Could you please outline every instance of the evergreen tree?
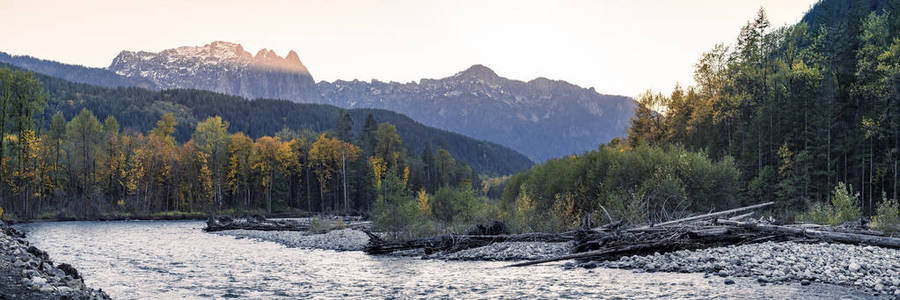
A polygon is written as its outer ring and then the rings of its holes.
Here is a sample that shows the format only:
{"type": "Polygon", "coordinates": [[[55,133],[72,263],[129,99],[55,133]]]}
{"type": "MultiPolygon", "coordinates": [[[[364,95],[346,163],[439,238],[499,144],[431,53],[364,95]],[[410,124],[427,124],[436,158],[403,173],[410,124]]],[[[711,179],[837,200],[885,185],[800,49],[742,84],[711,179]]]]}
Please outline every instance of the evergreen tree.
{"type": "Polygon", "coordinates": [[[373,155],[377,141],[375,134],[378,128],[378,124],[373,115],[369,113],[366,118],[364,125],[360,133],[359,138],[358,144],[361,148],[365,156],[369,156],[373,155]]]}
{"type": "Polygon", "coordinates": [[[424,184],[427,190],[432,192],[436,191],[437,186],[436,181],[436,174],[435,159],[432,150],[431,145],[431,141],[425,143],[426,144],[421,156],[423,163],[424,184]]]}
{"type": "Polygon", "coordinates": [[[350,115],[345,111],[344,111],[341,118],[338,119],[338,123],[336,125],[337,135],[340,140],[344,141],[349,142],[353,141],[353,135],[352,131],[353,127],[353,121],[350,115]]]}

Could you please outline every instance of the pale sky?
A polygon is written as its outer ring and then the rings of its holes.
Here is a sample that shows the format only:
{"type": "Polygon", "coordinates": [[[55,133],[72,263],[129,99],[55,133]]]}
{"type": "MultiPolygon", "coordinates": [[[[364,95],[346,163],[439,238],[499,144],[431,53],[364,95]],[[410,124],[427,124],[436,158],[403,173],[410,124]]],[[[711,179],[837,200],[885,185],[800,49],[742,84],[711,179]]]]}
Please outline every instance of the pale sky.
{"type": "Polygon", "coordinates": [[[202,45],[218,40],[240,43],[252,54],[262,48],[274,49],[281,57],[293,48],[316,80],[356,79],[406,82],[452,75],[474,64],[485,64],[501,76],[526,81],[538,77],[565,80],[584,87],[593,87],[601,93],[635,96],[647,89],[669,92],[676,82],[691,85],[693,65],[702,53],[720,42],[733,43],[741,27],[754,17],[760,6],[765,8],[773,25],[795,24],[816,0],[803,0],[577,1],[433,1],[415,0],[393,1],[356,1],[342,0],[300,1],[164,0],[142,1],[110,0],[84,1],[0,0],[0,51],[95,67],[107,67],[121,50],[140,50],[155,51],[187,45],[202,45]]]}

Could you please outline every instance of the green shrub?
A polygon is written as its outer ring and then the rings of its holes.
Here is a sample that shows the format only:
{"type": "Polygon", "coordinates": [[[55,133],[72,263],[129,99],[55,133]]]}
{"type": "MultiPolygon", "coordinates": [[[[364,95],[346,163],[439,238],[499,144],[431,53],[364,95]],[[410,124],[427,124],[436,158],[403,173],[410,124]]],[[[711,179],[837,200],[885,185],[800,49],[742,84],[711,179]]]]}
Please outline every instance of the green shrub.
{"type": "Polygon", "coordinates": [[[377,190],[378,195],[376,201],[373,211],[373,221],[377,229],[392,234],[396,239],[402,235],[407,235],[411,234],[412,225],[419,221],[418,204],[416,200],[409,192],[406,187],[404,182],[392,171],[388,171],[382,183],[377,190]]]}
{"type": "Polygon", "coordinates": [[[732,159],[727,157],[719,161],[713,161],[704,152],[692,152],[677,146],[668,147],[640,146],[628,150],[617,147],[600,146],[597,150],[578,156],[569,156],[548,161],[527,171],[511,176],[508,180],[503,193],[502,204],[518,224],[529,218],[544,225],[522,226],[547,228],[555,222],[558,229],[567,230],[578,225],[581,217],[589,213],[594,220],[610,221],[602,210],[608,211],[612,219],[635,223],[656,222],[689,214],[732,208],[738,205],[738,192],[741,185],[739,172],[732,159]],[[524,197],[528,199],[534,211],[520,209],[524,197]],[[529,216],[516,216],[517,212],[529,212],[529,216]],[[527,198],[521,195],[526,192],[523,186],[527,186],[527,198]]]}
{"type": "Polygon", "coordinates": [[[835,188],[832,194],[831,205],[817,203],[812,206],[809,211],[796,217],[799,221],[817,224],[838,225],[848,222],[858,221],[861,215],[860,209],[858,201],[859,194],[852,194],[852,188],[841,182],[835,188]]]}
{"type": "Polygon", "coordinates": [[[803,222],[815,224],[831,224],[831,220],[833,217],[833,209],[829,205],[822,203],[813,203],[808,212],[801,214],[796,217],[798,221],[803,222]]]}
{"type": "Polygon", "coordinates": [[[436,220],[448,223],[470,223],[475,219],[478,214],[478,210],[482,208],[483,201],[478,199],[470,188],[445,186],[438,189],[438,190],[432,198],[432,214],[436,220]]]}
{"type": "Polygon", "coordinates": [[[321,217],[315,217],[310,219],[310,227],[309,232],[314,233],[325,233],[331,230],[333,227],[332,223],[328,220],[321,217]]]}
{"type": "MultiPolygon", "coordinates": [[[[37,218],[37,219],[48,220],[56,218],[58,214],[57,212],[47,211],[49,212],[44,212],[38,215],[37,218]]],[[[1,212],[3,210],[1,209],[0,209],[1,212]]]]}
{"type": "Polygon", "coordinates": [[[849,191],[848,188],[844,183],[839,183],[834,192],[832,198],[832,204],[835,210],[834,218],[832,222],[833,225],[838,225],[847,222],[858,221],[861,214],[858,200],[859,194],[852,194],[852,187],[849,191]]]}
{"type": "Polygon", "coordinates": [[[874,229],[893,232],[900,231],[900,205],[896,199],[887,199],[883,194],[882,201],[876,212],[876,215],[872,217],[871,227],[874,229]]]}

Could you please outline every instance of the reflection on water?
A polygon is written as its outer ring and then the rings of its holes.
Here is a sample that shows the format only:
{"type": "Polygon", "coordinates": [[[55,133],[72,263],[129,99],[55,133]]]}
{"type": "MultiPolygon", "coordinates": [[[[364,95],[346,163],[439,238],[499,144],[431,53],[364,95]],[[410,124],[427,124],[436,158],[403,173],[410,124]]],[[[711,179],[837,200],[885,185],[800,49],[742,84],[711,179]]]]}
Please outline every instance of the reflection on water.
{"type": "Polygon", "coordinates": [[[818,285],[803,287],[797,284],[761,286],[749,279],[738,279],[735,285],[724,285],[721,277],[703,278],[702,274],[641,273],[604,269],[565,271],[557,264],[520,268],[502,268],[506,262],[451,262],[394,257],[372,257],[359,252],[340,252],[325,250],[290,248],[274,243],[203,233],[200,229],[204,223],[196,221],[121,221],[117,222],[65,222],[25,224],[20,227],[28,233],[28,239],[38,247],[49,252],[54,261],[71,263],[83,274],[88,285],[108,292],[114,299],[157,298],[462,298],[727,298],[865,298],[865,294],[838,287],[818,285]]]}

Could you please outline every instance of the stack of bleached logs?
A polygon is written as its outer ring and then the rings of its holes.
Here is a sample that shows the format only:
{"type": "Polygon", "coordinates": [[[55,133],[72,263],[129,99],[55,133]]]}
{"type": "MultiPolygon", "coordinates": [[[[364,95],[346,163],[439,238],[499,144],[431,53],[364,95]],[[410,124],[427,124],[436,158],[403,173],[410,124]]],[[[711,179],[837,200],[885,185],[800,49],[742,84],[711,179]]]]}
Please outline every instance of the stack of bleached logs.
{"type": "Polygon", "coordinates": [[[862,228],[825,226],[805,224],[781,225],[750,219],[753,210],[771,206],[773,202],[760,204],[669,221],[657,224],[629,227],[612,224],[602,227],[559,233],[499,234],[491,235],[445,235],[431,238],[396,241],[386,241],[373,234],[365,251],[370,254],[387,254],[397,251],[422,248],[427,253],[442,251],[450,252],[487,245],[492,243],[519,241],[560,242],[574,241],[573,254],[547,259],[518,263],[510,266],[524,266],[571,259],[613,260],[625,256],[659,253],[771,241],[827,242],[877,246],[891,248],[900,248],[900,238],[891,237],[882,232],[862,228]]]}

